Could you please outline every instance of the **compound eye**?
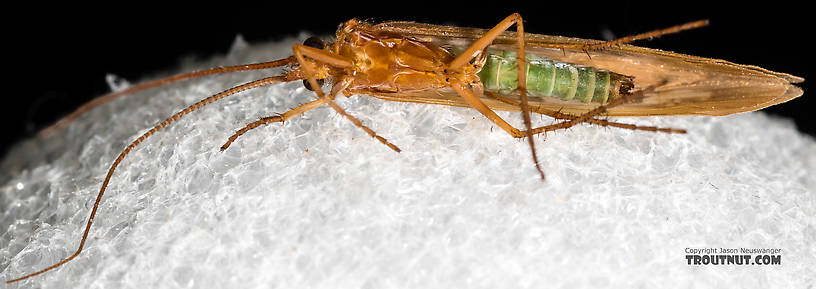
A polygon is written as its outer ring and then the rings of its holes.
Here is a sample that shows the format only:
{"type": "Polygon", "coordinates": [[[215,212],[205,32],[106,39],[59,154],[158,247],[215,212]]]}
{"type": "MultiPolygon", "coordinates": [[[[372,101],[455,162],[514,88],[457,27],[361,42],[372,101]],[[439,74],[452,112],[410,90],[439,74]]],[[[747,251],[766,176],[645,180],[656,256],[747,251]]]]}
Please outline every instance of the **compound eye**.
{"type": "Polygon", "coordinates": [[[304,41],[303,45],[319,49],[323,49],[325,48],[325,44],[320,38],[314,37],[309,37],[304,41]]]}
{"type": "MultiPolygon", "coordinates": [[[[311,91],[315,91],[314,90],[311,86],[307,79],[303,79],[302,81],[305,88],[311,91]]],[[[318,85],[322,86],[324,83],[324,79],[317,79],[317,81],[318,85]]]]}
{"type": "MultiPolygon", "coordinates": [[[[325,44],[320,38],[314,37],[309,37],[304,41],[303,45],[314,48],[319,49],[323,49],[325,48],[325,44]]],[[[311,91],[314,91],[314,88],[312,88],[308,81],[309,80],[304,79],[303,84],[305,88],[311,91]]],[[[317,79],[317,83],[322,86],[324,83],[324,79],[317,79]]]]}

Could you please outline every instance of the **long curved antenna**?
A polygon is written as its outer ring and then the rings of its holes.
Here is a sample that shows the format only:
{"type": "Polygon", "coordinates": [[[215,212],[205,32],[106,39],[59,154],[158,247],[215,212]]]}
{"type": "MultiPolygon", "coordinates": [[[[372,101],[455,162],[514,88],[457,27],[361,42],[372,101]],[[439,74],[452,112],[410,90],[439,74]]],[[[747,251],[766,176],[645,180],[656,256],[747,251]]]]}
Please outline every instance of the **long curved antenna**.
{"type": "Polygon", "coordinates": [[[65,127],[86,112],[98,106],[111,101],[121,96],[138,92],[147,89],[183,80],[211,75],[242,71],[266,69],[282,66],[295,63],[294,57],[287,58],[274,61],[213,68],[197,71],[175,75],[139,84],[123,90],[109,93],[98,97],[84,104],[72,112],[51,125],[42,130],[37,134],[41,137],[47,137],[65,127]]]}
{"type": "Polygon", "coordinates": [[[229,89],[206,98],[178,112],[152,128],[140,136],[125,148],[118,156],[110,167],[98,194],[85,228],[81,241],[77,250],[74,254],[59,262],[37,272],[33,273],[14,279],[5,281],[9,284],[38,275],[58,267],[70,261],[76,257],[81,253],[88,236],[92,224],[98,209],[101,199],[112,176],[112,175],[119,164],[128,153],[139,144],[151,135],[179,119],[183,116],[217,100],[249,89],[272,84],[289,81],[292,80],[284,76],[274,76],[246,83],[229,89]]]}

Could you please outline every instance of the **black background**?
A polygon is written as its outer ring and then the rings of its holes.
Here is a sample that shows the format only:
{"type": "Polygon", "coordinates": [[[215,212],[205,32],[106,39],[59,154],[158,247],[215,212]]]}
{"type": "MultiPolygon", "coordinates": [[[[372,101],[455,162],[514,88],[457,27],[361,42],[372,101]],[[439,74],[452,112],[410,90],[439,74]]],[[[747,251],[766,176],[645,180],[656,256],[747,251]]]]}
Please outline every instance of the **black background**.
{"type": "Polygon", "coordinates": [[[805,42],[813,32],[806,24],[809,8],[770,1],[759,4],[694,1],[626,1],[612,2],[546,1],[533,5],[521,2],[495,1],[476,3],[398,1],[313,3],[304,1],[255,3],[229,2],[154,3],[121,1],[123,3],[88,6],[37,4],[24,4],[15,10],[6,8],[3,24],[5,53],[2,104],[3,139],[0,153],[4,153],[11,144],[34,133],[93,97],[109,92],[104,76],[110,72],[133,82],[156,71],[172,70],[185,55],[205,58],[226,53],[238,33],[250,43],[278,40],[304,31],[324,35],[333,34],[338,24],[351,18],[357,18],[374,21],[401,20],[472,27],[489,28],[511,13],[518,12],[524,17],[526,32],[600,39],[605,29],[619,37],[701,19],[711,19],[711,26],[650,41],[640,41],[638,45],[760,66],[771,70],[789,73],[809,79],[803,84],[805,95],[793,101],[767,109],[770,113],[795,119],[800,130],[816,136],[816,127],[810,119],[810,112],[816,105],[809,88],[811,55],[804,53],[812,46],[805,42]]]}

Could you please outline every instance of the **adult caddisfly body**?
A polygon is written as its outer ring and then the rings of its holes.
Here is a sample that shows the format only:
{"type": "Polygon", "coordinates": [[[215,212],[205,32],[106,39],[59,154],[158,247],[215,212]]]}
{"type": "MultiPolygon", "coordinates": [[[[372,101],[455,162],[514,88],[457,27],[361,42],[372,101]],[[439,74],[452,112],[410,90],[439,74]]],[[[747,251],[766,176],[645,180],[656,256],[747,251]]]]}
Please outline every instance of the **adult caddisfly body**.
{"type": "Polygon", "coordinates": [[[607,42],[524,34],[520,16],[513,14],[490,31],[402,22],[391,22],[374,25],[352,20],[341,25],[334,42],[325,45],[315,38],[293,47],[294,56],[272,62],[215,69],[178,76],[134,87],[139,90],[182,79],[224,72],[285,66],[292,67],[284,74],[243,84],[207,98],[170,117],[142,135],[124,149],[111,166],[99,192],[78,249],[74,254],[51,267],[7,282],[19,281],[55,268],[75,258],[82,251],[102,196],[113,172],[124,157],[143,140],[186,114],[214,101],[247,89],[283,82],[303,80],[316,92],[317,99],[278,115],[263,118],[237,131],[221,148],[225,149],[241,135],[260,125],[286,121],[322,105],[327,105],[390,148],[399,151],[397,147],[332,102],[337,95],[365,94],[388,100],[472,107],[513,137],[527,137],[532,148],[532,135],[588,122],[599,125],[664,132],[683,132],[677,129],[638,126],[609,121],[598,116],[677,115],[681,114],[722,115],[759,109],[801,96],[802,90],[794,85],[804,79],[751,66],[625,45],[624,43],[701,26],[705,22],[697,22],[607,42]],[[496,114],[495,110],[523,111],[525,129],[515,128],[496,114]],[[551,116],[564,122],[536,128],[531,127],[529,111],[551,116]],[[330,79],[332,86],[330,93],[324,94],[318,81],[322,79],[330,79]],[[504,31],[517,25],[517,33],[504,31]]]}

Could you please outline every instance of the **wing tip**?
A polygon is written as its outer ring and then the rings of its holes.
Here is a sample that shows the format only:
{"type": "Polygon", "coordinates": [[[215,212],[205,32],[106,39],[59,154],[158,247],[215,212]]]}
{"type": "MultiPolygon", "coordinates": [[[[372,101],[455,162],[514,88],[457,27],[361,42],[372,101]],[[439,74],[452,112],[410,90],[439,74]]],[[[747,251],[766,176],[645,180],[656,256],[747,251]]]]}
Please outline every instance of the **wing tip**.
{"type": "Polygon", "coordinates": [[[800,77],[788,74],[784,74],[779,76],[784,79],[790,83],[795,84],[801,83],[805,81],[806,80],[802,77],[800,77]]]}
{"type": "MultiPolygon", "coordinates": [[[[802,96],[804,92],[802,88],[798,86],[793,85],[789,85],[788,88],[783,94],[780,98],[785,100],[781,102],[783,102],[802,96]]],[[[801,80],[804,81],[804,79],[801,80]]]]}

